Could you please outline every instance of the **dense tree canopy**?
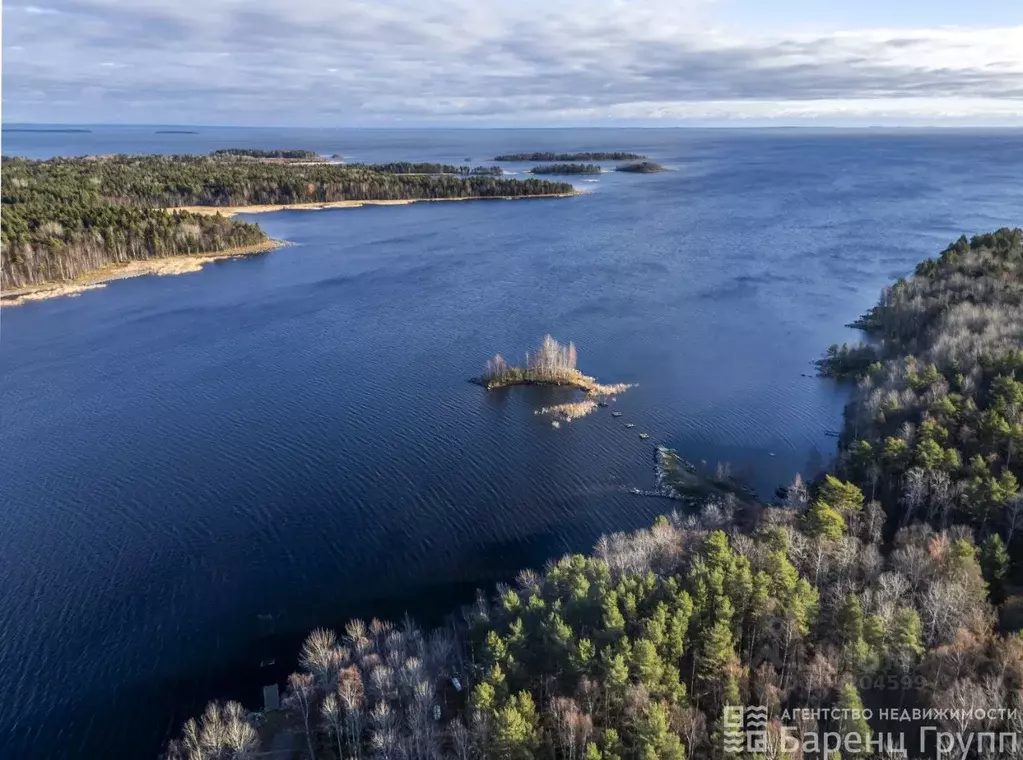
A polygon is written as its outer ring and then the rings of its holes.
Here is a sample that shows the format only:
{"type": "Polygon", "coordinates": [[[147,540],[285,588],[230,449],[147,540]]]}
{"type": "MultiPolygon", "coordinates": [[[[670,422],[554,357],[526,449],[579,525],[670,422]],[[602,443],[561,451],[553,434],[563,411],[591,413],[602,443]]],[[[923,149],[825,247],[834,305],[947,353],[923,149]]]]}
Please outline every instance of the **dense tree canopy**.
{"type": "Polygon", "coordinates": [[[470,175],[489,175],[498,176],[503,174],[504,170],[498,166],[483,166],[471,167],[467,165],[454,165],[435,163],[413,162],[389,162],[391,163],[366,165],[358,164],[348,164],[349,168],[366,169],[385,173],[404,174],[453,174],[465,176],[470,175]]]}
{"type": "Polygon", "coordinates": [[[313,160],[319,158],[319,154],[314,151],[306,150],[270,150],[247,148],[228,148],[213,151],[210,155],[219,158],[242,157],[265,159],[313,160]]]}
{"type": "Polygon", "coordinates": [[[535,175],[554,174],[598,174],[602,171],[600,166],[596,164],[559,163],[534,166],[529,172],[535,175]]]}
{"type": "Polygon", "coordinates": [[[984,538],[994,532],[1011,548],[1023,523],[1023,500],[1019,492],[1019,478],[1023,476],[1023,284],[1023,230],[1006,230],[955,242],[937,258],[920,263],[914,275],[885,290],[877,306],[857,323],[872,339],[867,346],[833,347],[820,365],[825,374],[858,379],[856,394],[848,410],[840,468],[870,496],[880,500],[892,518],[892,529],[921,518],[942,529],[956,520],[978,526],[984,538]]]}

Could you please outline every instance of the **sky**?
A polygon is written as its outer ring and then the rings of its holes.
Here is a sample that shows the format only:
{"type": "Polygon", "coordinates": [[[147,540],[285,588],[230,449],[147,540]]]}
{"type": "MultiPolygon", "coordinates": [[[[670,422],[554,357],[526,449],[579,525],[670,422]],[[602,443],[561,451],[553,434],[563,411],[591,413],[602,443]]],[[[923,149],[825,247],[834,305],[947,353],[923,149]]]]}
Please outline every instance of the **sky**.
{"type": "Polygon", "coordinates": [[[7,0],[3,1],[2,117],[4,122],[407,127],[424,126],[859,126],[872,125],[1023,126],[1023,0],[511,0],[7,0]]]}

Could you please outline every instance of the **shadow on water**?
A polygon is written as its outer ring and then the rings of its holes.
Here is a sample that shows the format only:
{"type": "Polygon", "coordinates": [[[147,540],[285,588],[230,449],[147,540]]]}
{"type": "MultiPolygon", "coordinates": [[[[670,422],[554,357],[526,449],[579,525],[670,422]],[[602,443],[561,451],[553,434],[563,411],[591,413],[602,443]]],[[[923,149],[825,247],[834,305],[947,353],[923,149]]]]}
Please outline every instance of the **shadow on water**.
{"type": "MultiPolygon", "coordinates": [[[[55,707],[45,716],[29,715],[31,730],[13,738],[28,754],[19,754],[19,760],[41,760],[52,757],[47,751],[31,754],[41,736],[70,748],[72,740],[80,743],[66,756],[80,758],[155,758],[169,739],[177,734],[183,722],[201,712],[209,695],[239,701],[252,710],[261,707],[261,687],[276,682],[283,688],[290,673],[297,667],[297,656],[309,628],[290,624],[286,615],[269,611],[235,623],[249,629],[245,645],[193,672],[122,685],[112,694],[107,689],[85,694],[81,700],[55,707]],[[161,739],[141,744],[131,733],[129,718],[140,705],[165,719],[161,739]]],[[[491,597],[497,582],[511,582],[522,568],[540,569],[548,562],[569,552],[589,551],[598,536],[596,532],[587,533],[569,547],[563,537],[570,532],[578,533],[577,527],[557,523],[550,531],[484,543],[461,555],[455,566],[442,569],[446,576],[460,580],[427,581],[414,586],[403,586],[401,593],[368,596],[346,604],[344,610],[324,615],[317,623],[343,634],[345,624],[352,619],[379,619],[399,623],[407,613],[426,631],[462,620],[461,609],[475,601],[478,590],[491,597]]]]}

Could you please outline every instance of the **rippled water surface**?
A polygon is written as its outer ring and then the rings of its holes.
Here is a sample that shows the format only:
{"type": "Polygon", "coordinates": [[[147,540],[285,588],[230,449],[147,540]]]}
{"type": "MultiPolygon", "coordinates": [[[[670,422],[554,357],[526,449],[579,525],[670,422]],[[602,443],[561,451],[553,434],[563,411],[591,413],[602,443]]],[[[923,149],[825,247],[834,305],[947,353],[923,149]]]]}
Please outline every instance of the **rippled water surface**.
{"type": "Polygon", "coordinates": [[[640,526],[671,505],[626,493],[652,484],[652,444],[666,441],[694,460],[727,460],[766,494],[797,471],[811,471],[832,455],[845,392],[812,375],[811,361],[830,343],[855,337],[843,325],[870,306],[882,286],[957,236],[1021,222],[1023,149],[1020,133],[605,130],[453,131],[199,130],[199,135],[156,135],[151,128],[95,128],[91,134],[4,134],[4,152],[35,156],[123,152],[200,152],[231,146],[310,148],[363,161],[399,159],[482,163],[497,153],[522,150],[637,149],[675,171],[651,176],[608,174],[576,186],[593,192],[571,199],[427,204],[252,216],[272,235],[297,244],[272,254],[211,265],[198,274],[122,281],[80,296],[8,309],[2,315],[0,387],[0,664],[7,704],[0,712],[0,758],[152,758],[171,730],[215,695],[257,703],[260,685],[285,676],[305,630],[358,615],[415,613],[431,620],[472,597],[472,589],[570,550],[586,550],[600,532],[640,526]],[[581,368],[603,380],[640,383],[616,403],[626,417],[614,421],[606,410],[556,430],[533,410],[571,397],[567,391],[518,388],[488,394],[466,382],[495,351],[517,358],[547,331],[578,346],[581,368]]]}

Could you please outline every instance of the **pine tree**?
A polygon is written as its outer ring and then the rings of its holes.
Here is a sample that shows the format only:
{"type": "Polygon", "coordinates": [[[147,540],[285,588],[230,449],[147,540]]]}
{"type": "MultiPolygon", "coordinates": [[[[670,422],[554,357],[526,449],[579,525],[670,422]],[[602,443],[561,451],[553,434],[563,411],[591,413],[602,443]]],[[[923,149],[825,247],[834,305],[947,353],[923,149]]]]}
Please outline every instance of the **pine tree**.
{"type": "Polygon", "coordinates": [[[856,686],[851,682],[847,682],[841,689],[836,707],[840,712],[839,731],[845,744],[846,738],[854,734],[859,737],[859,747],[866,749],[871,737],[871,729],[863,714],[864,706],[856,686]]]}
{"type": "Polygon", "coordinates": [[[519,692],[502,708],[498,710],[495,717],[494,734],[494,747],[496,756],[502,760],[532,760],[538,745],[536,706],[528,692],[519,692]]]}
{"type": "Polygon", "coordinates": [[[912,665],[925,652],[922,643],[922,624],[918,612],[912,608],[900,608],[895,614],[892,625],[892,631],[891,658],[905,670],[909,669],[912,665]]]}
{"type": "Polygon", "coordinates": [[[633,650],[632,668],[640,682],[652,693],[657,692],[664,673],[664,666],[653,643],[647,639],[641,638],[634,643],[633,650]]]}
{"type": "Polygon", "coordinates": [[[853,484],[839,480],[828,473],[825,477],[825,481],[820,489],[818,500],[830,505],[835,509],[841,512],[857,512],[862,510],[864,499],[862,491],[853,484]]]}
{"type": "Polygon", "coordinates": [[[989,585],[992,601],[999,604],[1004,598],[1005,593],[1004,582],[1008,570],[1010,558],[1003,540],[997,533],[991,533],[981,546],[980,555],[980,560],[983,576],[989,585]]]}
{"type": "Polygon", "coordinates": [[[618,594],[614,591],[609,591],[604,597],[602,601],[602,620],[605,631],[612,635],[613,638],[623,633],[625,626],[625,619],[620,610],[618,604],[618,594]]]}
{"type": "Polygon", "coordinates": [[[806,523],[808,532],[813,536],[833,541],[840,540],[846,528],[845,520],[840,513],[821,500],[816,500],[806,514],[806,523]]]}
{"type": "Polygon", "coordinates": [[[670,730],[667,711],[663,704],[656,702],[651,702],[636,725],[636,744],[637,756],[642,760],[685,760],[685,754],[680,737],[670,730]]]}

